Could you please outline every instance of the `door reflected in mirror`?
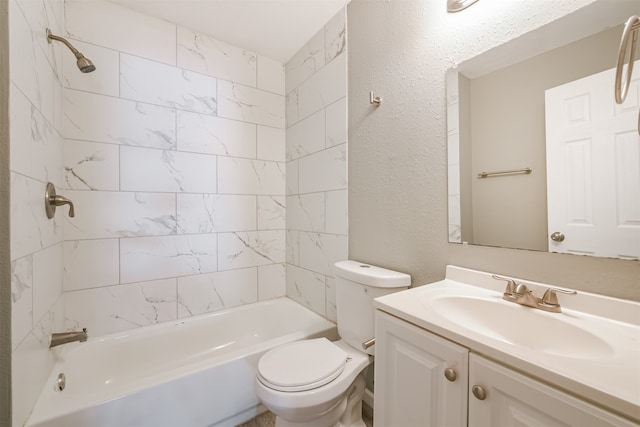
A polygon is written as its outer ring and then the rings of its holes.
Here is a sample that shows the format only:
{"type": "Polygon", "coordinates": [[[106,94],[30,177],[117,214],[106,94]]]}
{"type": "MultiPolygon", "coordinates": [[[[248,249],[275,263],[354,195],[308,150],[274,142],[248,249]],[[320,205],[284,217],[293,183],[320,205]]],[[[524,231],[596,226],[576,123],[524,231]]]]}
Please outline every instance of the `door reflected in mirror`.
{"type": "Polygon", "coordinates": [[[636,129],[640,95],[640,72],[634,76],[629,98],[620,106],[615,105],[613,68],[616,64],[622,24],[631,13],[640,14],[640,3],[599,1],[570,15],[459,65],[447,73],[449,201],[449,242],[631,259],[640,258],[640,138],[636,129]]]}

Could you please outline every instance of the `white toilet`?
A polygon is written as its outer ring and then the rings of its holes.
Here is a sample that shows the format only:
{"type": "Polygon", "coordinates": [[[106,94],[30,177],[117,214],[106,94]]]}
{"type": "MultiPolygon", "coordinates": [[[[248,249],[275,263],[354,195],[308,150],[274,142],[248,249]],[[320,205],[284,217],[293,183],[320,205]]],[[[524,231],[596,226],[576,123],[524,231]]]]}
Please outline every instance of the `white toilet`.
{"type": "Polygon", "coordinates": [[[366,371],[373,359],[374,350],[371,345],[365,350],[363,344],[372,339],[375,331],[373,299],[385,295],[406,289],[410,286],[410,275],[352,261],[343,261],[335,264],[337,321],[341,341],[331,342],[324,338],[293,342],[274,348],[263,355],[259,361],[256,382],[256,392],[263,405],[276,415],[276,427],[302,426],[307,427],[365,427],[361,414],[366,371]]]}

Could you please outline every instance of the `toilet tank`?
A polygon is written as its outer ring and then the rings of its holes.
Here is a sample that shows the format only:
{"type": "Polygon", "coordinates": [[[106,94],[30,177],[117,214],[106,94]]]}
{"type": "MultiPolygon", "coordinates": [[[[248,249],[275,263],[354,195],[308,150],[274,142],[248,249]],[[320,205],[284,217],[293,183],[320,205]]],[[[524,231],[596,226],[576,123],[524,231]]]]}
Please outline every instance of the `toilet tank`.
{"type": "Polygon", "coordinates": [[[350,260],[334,263],[336,282],[335,288],[338,332],[341,338],[354,348],[372,355],[374,354],[374,346],[366,350],[362,349],[362,343],[374,337],[375,333],[375,312],[372,299],[392,293],[407,289],[411,283],[410,275],[350,260]]]}

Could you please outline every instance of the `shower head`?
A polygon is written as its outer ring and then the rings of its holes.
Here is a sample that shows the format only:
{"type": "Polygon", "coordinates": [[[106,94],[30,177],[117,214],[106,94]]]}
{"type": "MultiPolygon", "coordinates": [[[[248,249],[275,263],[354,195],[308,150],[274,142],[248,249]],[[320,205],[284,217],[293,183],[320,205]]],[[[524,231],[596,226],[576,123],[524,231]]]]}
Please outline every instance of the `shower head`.
{"type": "Polygon", "coordinates": [[[61,37],[53,35],[50,30],[51,29],[46,28],[47,39],[50,44],[52,40],[60,41],[68,47],[75,56],[77,60],[77,65],[81,72],[86,73],[92,72],[96,69],[95,65],[87,58],[70,44],[67,40],[61,37]]]}

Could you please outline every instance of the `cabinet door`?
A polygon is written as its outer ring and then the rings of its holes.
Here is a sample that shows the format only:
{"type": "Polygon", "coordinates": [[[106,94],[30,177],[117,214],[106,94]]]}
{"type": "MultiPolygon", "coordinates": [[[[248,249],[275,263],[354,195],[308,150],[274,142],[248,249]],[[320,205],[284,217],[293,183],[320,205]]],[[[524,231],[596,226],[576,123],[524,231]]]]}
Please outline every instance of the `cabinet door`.
{"type": "Polygon", "coordinates": [[[375,387],[374,420],[375,427],[452,427],[465,426],[467,421],[468,350],[462,347],[385,313],[377,310],[376,320],[375,387]],[[454,370],[456,378],[451,381],[444,376],[447,368],[454,370]]]}
{"type": "Polygon", "coordinates": [[[613,426],[622,427],[638,425],[595,406],[481,357],[472,353],[469,358],[469,427],[480,427],[495,426],[506,427],[515,426],[522,427],[527,426],[564,427],[571,426],[600,427],[613,426]],[[472,391],[474,385],[480,386],[486,394],[484,400],[479,399],[472,391]]]}

